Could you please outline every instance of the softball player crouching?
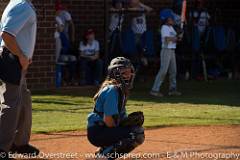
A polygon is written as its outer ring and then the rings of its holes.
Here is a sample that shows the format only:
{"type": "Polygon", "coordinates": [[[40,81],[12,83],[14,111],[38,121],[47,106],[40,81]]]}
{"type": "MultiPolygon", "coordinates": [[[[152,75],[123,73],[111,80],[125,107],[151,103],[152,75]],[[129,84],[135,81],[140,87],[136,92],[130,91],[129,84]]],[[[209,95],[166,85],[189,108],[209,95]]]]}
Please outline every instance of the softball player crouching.
{"type": "MultiPolygon", "coordinates": [[[[109,160],[113,160],[118,158],[122,155],[130,152],[138,146],[142,144],[145,138],[144,130],[142,126],[144,118],[142,114],[139,118],[138,116],[133,119],[140,120],[140,124],[127,124],[131,118],[131,114],[127,115],[125,106],[129,92],[132,86],[134,80],[135,74],[134,68],[131,62],[127,59],[123,57],[118,57],[113,59],[108,67],[108,75],[106,79],[102,84],[99,90],[94,97],[95,105],[93,112],[90,113],[88,117],[88,126],[87,133],[88,139],[90,143],[97,147],[100,147],[98,151],[96,152],[96,156],[104,157],[109,160]]],[[[138,114],[136,111],[132,114],[138,114]]]]}

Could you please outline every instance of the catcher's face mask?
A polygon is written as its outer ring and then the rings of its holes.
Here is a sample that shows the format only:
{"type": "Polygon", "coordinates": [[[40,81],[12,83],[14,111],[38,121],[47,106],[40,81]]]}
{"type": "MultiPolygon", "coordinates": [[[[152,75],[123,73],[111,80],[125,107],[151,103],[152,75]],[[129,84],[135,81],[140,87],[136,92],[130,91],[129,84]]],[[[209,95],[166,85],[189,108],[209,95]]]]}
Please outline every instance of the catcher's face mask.
{"type": "Polygon", "coordinates": [[[122,80],[125,84],[125,86],[129,89],[133,88],[133,84],[135,76],[135,72],[133,68],[129,67],[130,68],[126,68],[120,69],[120,73],[122,78],[122,80]]]}
{"type": "Polygon", "coordinates": [[[120,82],[124,88],[131,89],[133,86],[133,84],[135,76],[135,71],[133,66],[131,62],[127,59],[123,57],[118,57],[114,59],[113,59],[110,64],[108,68],[108,71],[109,77],[113,78],[120,82]]]}

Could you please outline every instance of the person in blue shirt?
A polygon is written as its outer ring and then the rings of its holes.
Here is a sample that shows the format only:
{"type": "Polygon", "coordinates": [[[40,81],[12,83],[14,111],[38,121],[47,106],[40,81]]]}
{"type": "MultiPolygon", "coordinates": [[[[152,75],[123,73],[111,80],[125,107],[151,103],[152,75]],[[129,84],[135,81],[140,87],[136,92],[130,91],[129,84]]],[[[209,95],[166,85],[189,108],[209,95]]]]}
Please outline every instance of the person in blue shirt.
{"type": "Polygon", "coordinates": [[[128,127],[124,127],[120,125],[121,121],[128,117],[125,106],[129,93],[129,89],[131,89],[134,80],[135,74],[134,68],[131,62],[127,59],[123,57],[118,57],[113,59],[108,67],[108,75],[106,79],[102,84],[99,90],[94,97],[95,105],[94,110],[88,116],[87,136],[90,143],[97,147],[101,147],[96,153],[97,156],[103,156],[109,160],[113,160],[118,158],[124,154],[131,152],[135,148],[144,142],[144,130],[142,126],[128,127]]]}
{"type": "Polygon", "coordinates": [[[17,153],[27,155],[39,155],[39,150],[29,144],[31,132],[32,118],[32,111],[31,92],[27,89],[26,78],[25,78],[29,65],[31,64],[35,46],[37,26],[37,18],[35,9],[30,0],[10,0],[10,1],[4,11],[1,20],[1,31],[0,35],[2,40],[0,46],[0,117],[0,159],[9,160],[8,152],[17,153]]]}

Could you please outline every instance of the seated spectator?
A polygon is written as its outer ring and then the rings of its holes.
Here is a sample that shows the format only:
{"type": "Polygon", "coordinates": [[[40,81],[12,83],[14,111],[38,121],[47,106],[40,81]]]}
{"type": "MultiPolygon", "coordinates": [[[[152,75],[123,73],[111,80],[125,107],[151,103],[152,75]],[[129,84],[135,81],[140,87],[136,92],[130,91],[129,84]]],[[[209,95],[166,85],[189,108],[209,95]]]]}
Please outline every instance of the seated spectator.
{"type": "Polygon", "coordinates": [[[77,59],[76,58],[72,49],[71,44],[64,30],[66,23],[65,24],[61,17],[62,7],[61,5],[57,5],[56,8],[56,15],[55,19],[56,23],[55,39],[56,41],[56,64],[64,66],[66,66],[67,72],[66,70],[66,74],[63,75],[69,75],[64,77],[68,85],[72,85],[75,72],[77,59]]]}
{"type": "Polygon", "coordinates": [[[95,38],[95,34],[93,30],[92,29],[88,29],[85,33],[83,40],[83,41],[80,42],[79,48],[80,66],[81,76],[80,85],[90,85],[94,84],[95,85],[99,85],[101,81],[102,77],[103,69],[103,63],[101,59],[100,58],[100,48],[99,43],[95,38]]]}

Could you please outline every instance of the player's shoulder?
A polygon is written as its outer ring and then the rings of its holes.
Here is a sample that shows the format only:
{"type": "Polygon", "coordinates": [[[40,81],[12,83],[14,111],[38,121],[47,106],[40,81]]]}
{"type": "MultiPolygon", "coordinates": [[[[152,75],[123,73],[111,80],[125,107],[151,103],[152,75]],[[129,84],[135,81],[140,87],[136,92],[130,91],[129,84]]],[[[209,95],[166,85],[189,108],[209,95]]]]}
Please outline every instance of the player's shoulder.
{"type": "Polygon", "coordinates": [[[95,39],[93,42],[93,43],[98,44],[99,44],[99,41],[95,39]]]}
{"type": "Polygon", "coordinates": [[[116,85],[110,84],[106,86],[103,88],[103,91],[116,91],[118,89],[116,85]]]}
{"type": "Polygon", "coordinates": [[[111,95],[109,94],[113,95],[117,95],[118,93],[118,87],[115,85],[110,84],[110,85],[105,86],[102,90],[101,94],[104,95],[111,95]]]}
{"type": "Polygon", "coordinates": [[[169,26],[165,24],[163,24],[161,28],[163,30],[169,30],[169,26]]]}
{"type": "Polygon", "coordinates": [[[95,39],[93,42],[93,46],[98,47],[99,47],[100,44],[98,40],[95,39]]]}
{"type": "Polygon", "coordinates": [[[31,5],[29,4],[30,3],[24,0],[16,0],[14,1],[10,1],[7,7],[7,8],[9,11],[12,10],[16,11],[18,10],[21,11],[19,10],[23,11],[27,11],[27,9],[31,9],[31,5]]]}

